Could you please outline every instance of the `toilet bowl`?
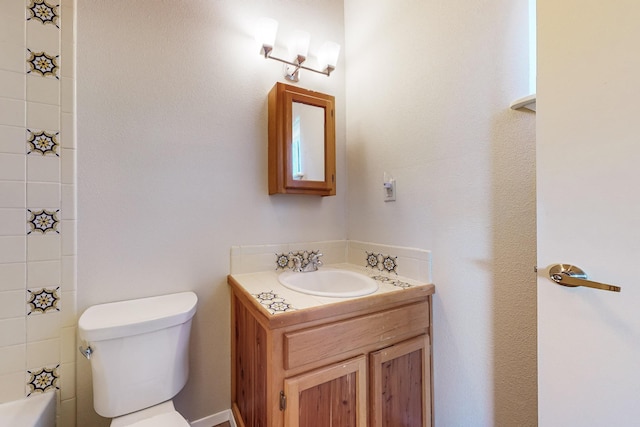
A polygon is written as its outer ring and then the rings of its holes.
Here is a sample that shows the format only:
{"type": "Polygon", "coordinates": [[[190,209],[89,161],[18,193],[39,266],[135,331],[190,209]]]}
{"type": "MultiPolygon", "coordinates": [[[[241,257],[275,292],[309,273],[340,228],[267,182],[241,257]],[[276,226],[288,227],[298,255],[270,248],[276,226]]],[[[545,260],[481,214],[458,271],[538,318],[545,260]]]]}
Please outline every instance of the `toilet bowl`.
{"type": "Polygon", "coordinates": [[[78,331],[84,347],[81,351],[90,361],[93,379],[94,410],[103,417],[112,418],[111,427],[188,427],[189,423],[175,410],[172,399],[184,386],[188,377],[188,356],[189,338],[192,319],[196,311],[197,297],[193,292],[180,293],[91,306],[83,313],[78,322],[78,331]]]}

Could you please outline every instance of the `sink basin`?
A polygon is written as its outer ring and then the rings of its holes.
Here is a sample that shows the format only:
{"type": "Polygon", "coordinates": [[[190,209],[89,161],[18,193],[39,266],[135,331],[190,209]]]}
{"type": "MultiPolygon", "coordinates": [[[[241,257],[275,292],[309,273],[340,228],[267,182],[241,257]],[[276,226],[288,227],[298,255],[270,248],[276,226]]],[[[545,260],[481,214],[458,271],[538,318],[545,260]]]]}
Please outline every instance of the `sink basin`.
{"type": "Polygon", "coordinates": [[[287,271],[280,274],[278,278],[281,284],[290,289],[303,293],[312,295],[332,297],[351,297],[367,295],[373,293],[378,289],[378,285],[376,281],[364,275],[352,271],[335,269],[323,267],[318,270],[313,272],[299,272],[287,271]]]}

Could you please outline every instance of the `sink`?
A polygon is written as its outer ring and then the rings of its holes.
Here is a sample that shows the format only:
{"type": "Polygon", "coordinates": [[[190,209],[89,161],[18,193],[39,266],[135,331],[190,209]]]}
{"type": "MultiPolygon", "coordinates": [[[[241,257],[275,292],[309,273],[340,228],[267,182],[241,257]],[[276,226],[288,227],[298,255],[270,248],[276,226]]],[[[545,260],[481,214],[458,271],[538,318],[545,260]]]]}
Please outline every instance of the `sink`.
{"type": "Polygon", "coordinates": [[[378,285],[376,281],[362,274],[351,271],[322,267],[316,271],[310,272],[299,272],[287,271],[280,274],[278,278],[281,284],[290,289],[303,293],[312,295],[332,297],[353,297],[367,295],[374,292],[378,289],[378,285]]]}

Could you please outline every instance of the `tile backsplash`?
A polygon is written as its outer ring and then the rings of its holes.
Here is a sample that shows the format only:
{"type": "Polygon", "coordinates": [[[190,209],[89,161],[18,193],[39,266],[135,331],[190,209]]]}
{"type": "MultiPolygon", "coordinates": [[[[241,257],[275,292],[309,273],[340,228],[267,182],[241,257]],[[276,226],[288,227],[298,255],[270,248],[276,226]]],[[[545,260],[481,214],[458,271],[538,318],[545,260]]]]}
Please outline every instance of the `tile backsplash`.
{"type": "Polygon", "coordinates": [[[75,369],[76,275],[75,229],[76,225],[75,133],[74,128],[75,102],[75,37],[74,32],[75,0],[13,0],[0,2],[0,178],[0,403],[23,398],[38,393],[60,390],[58,403],[61,407],[58,426],[75,426],[75,413],[64,408],[75,406],[75,381],[65,381],[65,374],[72,380],[75,369]]]}
{"type": "Polygon", "coordinates": [[[363,267],[369,269],[383,280],[401,288],[407,285],[395,277],[399,275],[426,283],[431,283],[432,279],[431,270],[431,252],[427,250],[355,241],[341,240],[343,241],[333,241],[243,246],[235,246],[231,248],[231,261],[230,270],[231,274],[251,273],[272,270],[285,270],[293,267],[291,256],[298,255],[303,259],[303,263],[312,253],[323,253],[322,260],[325,265],[347,263],[363,267]]]}

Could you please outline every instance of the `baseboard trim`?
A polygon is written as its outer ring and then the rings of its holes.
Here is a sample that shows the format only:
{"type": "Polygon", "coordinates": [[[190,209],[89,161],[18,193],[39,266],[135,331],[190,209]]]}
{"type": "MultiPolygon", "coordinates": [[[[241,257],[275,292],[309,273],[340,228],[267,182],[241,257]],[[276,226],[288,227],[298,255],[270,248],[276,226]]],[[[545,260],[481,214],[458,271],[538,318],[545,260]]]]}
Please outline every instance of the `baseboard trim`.
{"type": "Polygon", "coordinates": [[[215,426],[229,420],[231,427],[237,427],[234,418],[230,409],[211,415],[195,421],[190,422],[191,427],[210,427],[215,426]]]}

